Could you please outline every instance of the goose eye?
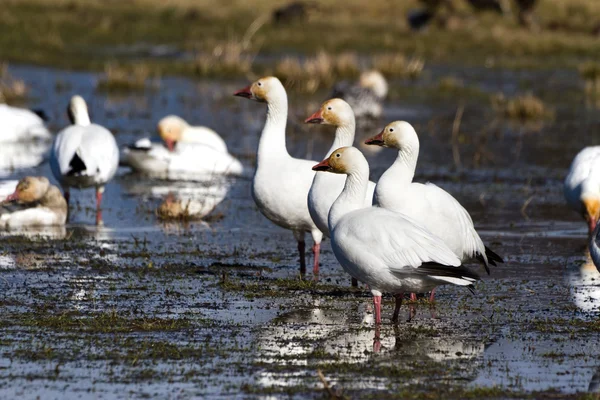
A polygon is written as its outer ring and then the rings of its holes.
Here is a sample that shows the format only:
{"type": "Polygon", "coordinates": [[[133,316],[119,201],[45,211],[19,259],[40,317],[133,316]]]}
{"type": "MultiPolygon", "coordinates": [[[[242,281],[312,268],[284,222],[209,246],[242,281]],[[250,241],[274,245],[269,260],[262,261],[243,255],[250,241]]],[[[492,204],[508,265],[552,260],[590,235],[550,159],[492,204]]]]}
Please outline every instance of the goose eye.
{"type": "Polygon", "coordinates": [[[342,155],[339,153],[337,153],[336,156],[338,158],[342,155]]]}
{"type": "Polygon", "coordinates": [[[394,131],[394,128],[390,128],[389,131],[392,132],[394,131]]]}
{"type": "Polygon", "coordinates": [[[260,82],[257,83],[258,86],[262,86],[262,83],[260,82]]]}
{"type": "Polygon", "coordinates": [[[332,107],[330,106],[326,109],[331,110],[332,110],[332,107]]]}

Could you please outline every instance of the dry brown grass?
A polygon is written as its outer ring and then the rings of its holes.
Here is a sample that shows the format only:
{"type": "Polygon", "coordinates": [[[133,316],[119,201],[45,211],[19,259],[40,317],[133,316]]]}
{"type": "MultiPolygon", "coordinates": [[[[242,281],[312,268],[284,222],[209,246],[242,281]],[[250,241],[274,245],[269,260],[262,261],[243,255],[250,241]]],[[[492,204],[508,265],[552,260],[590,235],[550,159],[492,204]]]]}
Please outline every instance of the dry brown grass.
{"type": "Polygon", "coordinates": [[[592,62],[588,62],[580,65],[579,70],[580,76],[584,79],[585,83],[585,87],[586,93],[593,95],[600,94],[600,63],[592,62]]]}
{"type": "Polygon", "coordinates": [[[280,78],[288,86],[293,87],[297,90],[306,93],[313,93],[320,88],[329,87],[339,79],[349,78],[353,78],[358,76],[360,70],[358,56],[354,53],[344,53],[337,55],[333,55],[324,51],[321,51],[314,56],[306,58],[303,60],[297,57],[287,57],[283,59],[276,64],[274,74],[280,78]]]}
{"type": "Polygon", "coordinates": [[[9,103],[21,100],[27,97],[28,92],[28,88],[25,82],[22,80],[12,77],[8,71],[8,63],[0,63],[0,103],[9,103]]]}
{"type": "Polygon", "coordinates": [[[374,56],[372,60],[372,68],[378,70],[386,76],[389,77],[397,77],[415,79],[421,75],[424,67],[424,60],[420,57],[415,57],[409,58],[400,53],[392,53],[390,54],[383,54],[374,56]]]}
{"type": "Polygon", "coordinates": [[[247,74],[251,69],[256,54],[249,51],[248,46],[241,41],[229,40],[215,46],[212,50],[199,52],[195,58],[194,63],[194,70],[197,75],[202,76],[209,76],[216,75],[225,76],[247,74]]]}
{"type": "Polygon", "coordinates": [[[440,91],[449,92],[453,92],[464,88],[464,82],[456,77],[450,76],[446,76],[439,79],[438,86],[440,91]]]}
{"type": "Polygon", "coordinates": [[[160,84],[160,80],[158,76],[152,73],[149,67],[143,64],[136,64],[125,66],[110,63],[105,65],[103,75],[96,84],[96,89],[103,91],[115,92],[122,91],[136,91],[143,90],[147,88],[157,88],[160,84]]]}
{"type": "Polygon", "coordinates": [[[553,116],[554,112],[539,98],[530,93],[522,95],[518,95],[512,98],[507,98],[502,94],[497,95],[492,97],[491,101],[494,108],[501,115],[508,118],[521,121],[533,121],[548,118],[553,116]]]}

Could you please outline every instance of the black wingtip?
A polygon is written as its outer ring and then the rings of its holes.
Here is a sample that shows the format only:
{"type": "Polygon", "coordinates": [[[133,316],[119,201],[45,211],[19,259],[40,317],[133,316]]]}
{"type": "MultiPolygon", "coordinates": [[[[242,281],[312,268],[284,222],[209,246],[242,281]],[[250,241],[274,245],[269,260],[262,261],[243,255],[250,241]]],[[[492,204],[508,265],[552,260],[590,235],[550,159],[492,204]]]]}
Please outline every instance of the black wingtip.
{"type": "Polygon", "coordinates": [[[467,288],[471,293],[472,294],[474,295],[475,293],[475,287],[472,283],[471,285],[466,286],[467,288]]]}
{"type": "Polygon", "coordinates": [[[489,266],[490,265],[496,266],[496,264],[492,261],[489,258],[486,263],[486,260],[479,252],[476,257],[477,260],[481,262],[481,263],[484,267],[488,275],[492,274],[491,273],[489,266]]]}
{"type": "Polygon", "coordinates": [[[81,159],[77,153],[75,153],[69,164],[70,169],[68,173],[69,176],[79,175],[81,172],[86,171],[87,168],[85,164],[82,159],[81,159]]]}
{"type": "Polygon", "coordinates": [[[490,261],[490,264],[493,260],[494,264],[492,265],[497,265],[494,263],[498,262],[500,263],[504,263],[504,262],[503,258],[496,253],[494,252],[486,246],[485,249],[486,255],[490,261]]]}
{"type": "Polygon", "coordinates": [[[32,112],[41,118],[44,122],[48,122],[50,118],[49,117],[47,113],[42,109],[31,109],[32,112]]]}

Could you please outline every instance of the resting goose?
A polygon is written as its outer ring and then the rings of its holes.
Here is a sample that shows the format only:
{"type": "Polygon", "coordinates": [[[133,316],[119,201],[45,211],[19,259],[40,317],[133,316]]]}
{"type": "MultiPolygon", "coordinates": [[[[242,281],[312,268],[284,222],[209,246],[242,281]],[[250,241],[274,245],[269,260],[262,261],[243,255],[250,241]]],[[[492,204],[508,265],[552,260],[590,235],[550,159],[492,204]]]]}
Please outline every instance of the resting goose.
{"type": "Polygon", "coordinates": [[[367,284],[373,295],[376,325],[381,323],[381,292],[390,292],[396,295],[396,306],[392,320],[397,321],[402,298],[404,292],[427,292],[442,284],[450,284],[471,287],[479,278],[476,274],[463,267],[459,259],[443,241],[410,218],[402,214],[379,207],[364,207],[364,200],[368,187],[369,165],[361,152],[353,147],[344,147],[334,151],[329,158],[314,166],[315,171],[325,171],[347,175],[346,182],[343,190],[331,208],[328,221],[331,237],[331,243],[334,254],[342,266],[350,275],[367,284]]]}
{"type": "Polygon", "coordinates": [[[207,127],[192,127],[179,117],[170,115],[160,120],[158,124],[158,131],[166,146],[152,142],[147,138],[138,140],[135,144],[127,147],[123,151],[123,163],[136,171],[155,178],[170,180],[206,180],[218,175],[240,175],[244,172],[242,165],[236,158],[229,154],[225,142],[217,133],[207,127]]]}
{"type": "Polygon", "coordinates": [[[463,261],[473,258],[480,259],[489,275],[489,265],[494,265],[498,262],[503,262],[502,258],[485,246],[474,227],[473,222],[468,212],[454,197],[444,190],[431,183],[424,184],[413,182],[420,146],[418,136],[414,129],[407,121],[396,121],[387,125],[382,132],[372,138],[365,141],[366,144],[376,145],[398,149],[398,155],[391,167],[386,170],[379,180],[375,189],[375,195],[374,202],[381,207],[408,215],[438,237],[463,261]]]}
{"type": "Polygon", "coordinates": [[[275,77],[265,77],[258,80],[251,85],[238,91],[233,95],[267,103],[267,111],[266,122],[259,141],[257,156],[257,165],[252,184],[252,193],[258,208],[269,220],[282,227],[292,231],[298,243],[298,250],[300,254],[301,274],[305,272],[305,233],[309,232],[314,240],[313,251],[315,261],[313,271],[318,274],[318,258],[322,234],[313,221],[308,210],[307,198],[315,173],[310,169],[315,162],[291,157],[286,148],[285,137],[288,109],[287,93],[281,82],[275,77]]]}
{"type": "Polygon", "coordinates": [[[50,163],[53,174],[62,186],[68,204],[70,197],[70,187],[81,189],[91,187],[96,187],[97,214],[96,219],[97,224],[102,224],[101,203],[105,184],[112,179],[117,170],[119,162],[119,152],[116,141],[110,131],[99,125],[91,123],[86,103],[82,97],[76,95],[72,97],[68,109],[68,115],[73,125],[66,128],[59,132],[54,142],[51,155],[50,163]]]}
{"type": "Polygon", "coordinates": [[[344,99],[352,108],[357,119],[365,117],[376,118],[381,117],[383,110],[383,102],[388,92],[388,86],[387,82],[381,73],[375,70],[371,70],[362,73],[357,83],[353,84],[346,82],[342,82],[334,86],[332,93],[330,97],[344,99]]]}
{"type": "Polygon", "coordinates": [[[46,127],[42,118],[32,111],[25,109],[9,106],[5,104],[0,104],[0,122],[2,127],[0,130],[0,143],[6,143],[35,140],[51,140],[52,136],[46,127]]]}
{"type": "Polygon", "coordinates": [[[55,186],[50,184],[47,178],[43,177],[33,177],[29,176],[20,180],[16,186],[13,186],[14,192],[6,197],[0,204],[2,206],[13,203],[17,203],[25,207],[11,212],[0,207],[0,228],[6,229],[37,226],[61,226],[65,224],[67,216],[67,204],[59,189],[55,186]]]}
{"type": "Polygon", "coordinates": [[[569,172],[564,182],[564,194],[568,205],[574,210],[582,215],[588,225],[588,233],[591,234],[595,229],[597,222],[600,217],[600,146],[591,146],[585,148],[578,153],[572,162],[569,172]]]}

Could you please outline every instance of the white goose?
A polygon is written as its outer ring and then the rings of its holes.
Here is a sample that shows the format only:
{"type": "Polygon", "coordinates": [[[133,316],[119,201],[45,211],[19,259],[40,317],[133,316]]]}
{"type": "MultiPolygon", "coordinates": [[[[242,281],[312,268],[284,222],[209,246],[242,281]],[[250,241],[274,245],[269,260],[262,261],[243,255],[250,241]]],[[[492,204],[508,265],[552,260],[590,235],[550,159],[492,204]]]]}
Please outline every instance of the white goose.
{"type": "Polygon", "coordinates": [[[596,223],[594,230],[589,238],[589,249],[591,258],[598,272],[600,272],[600,224],[596,223]]]}
{"type": "Polygon", "coordinates": [[[397,321],[402,298],[404,292],[427,292],[439,285],[450,284],[471,287],[479,278],[476,274],[463,267],[458,257],[437,237],[408,217],[399,213],[379,207],[364,207],[364,199],[368,185],[369,167],[367,161],[359,150],[353,147],[344,147],[334,151],[329,158],[314,166],[314,170],[347,174],[346,182],[342,192],[331,208],[329,216],[332,249],[338,261],[349,274],[368,285],[373,295],[376,325],[381,323],[381,292],[390,292],[396,295],[396,306],[392,321],[397,321]]]}
{"type": "Polygon", "coordinates": [[[105,184],[112,179],[118,169],[119,159],[119,151],[115,140],[110,131],[99,125],[90,122],[87,106],[84,99],[79,96],[73,96],[69,104],[68,113],[73,124],[59,132],[53,145],[50,162],[52,172],[63,188],[68,204],[70,197],[70,188],[74,187],[80,189],[90,187],[96,187],[97,214],[96,219],[97,224],[102,224],[101,203],[105,184]]]}
{"type": "Polygon", "coordinates": [[[600,146],[592,146],[585,148],[578,153],[571,164],[569,172],[564,183],[564,194],[568,205],[582,216],[587,222],[589,235],[593,232],[600,217],[600,146]]]}
{"type": "Polygon", "coordinates": [[[374,203],[384,208],[408,215],[444,241],[447,246],[462,260],[467,260],[475,257],[481,261],[489,275],[489,265],[496,265],[496,262],[503,262],[502,258],[485,246],[475,229],[470,215],[454,197],[444,190],[431,183],[424,184],[413,182],[420,147],[418,137],[414,129],[409,123],[402,121],[396,121],[387,125],[382,132],[371,139],[367,139],[365,143],[399,149],[398,156],[392,166],[386,170],[379,180],[375,192],[374,203]]]}
{"type": "MultiPolygon", "coordinates": [[[[312,219],[318,228],[325,236],[329,237],[328,218],[330,208],[341,192],[344,186],[345,180],[344,176],[320,172],[316,172],[308,196],[308,208],[312,219]]],[[[332,145],[325,156],[326,159],[335,149],[353,145],[355,134],[355,119],[353,111],[349,104],[340,99],[331,99],[322,104],[319,110],[306,119],[306,123],[324,124],[336,126],[335,137],[332,145]]],[[[375,187],[375,182],[369,182],[364,204],[366,206],[371,206],[375,187]]],[[[318,264],[318,259],[314,261],[318,264]]]]}
{"type": "Polygon", "coordinates": [[[346,82],[341,82],[334,87],[330,97],[339,98],[343,99],[348,102],[354,111],[356,118],[361,118],[365,117],[378,118],[383,114],[383,102],[388,92],[388,85],[386,80],[382,74],[376,70],[370,70],[362,73],[357,83],[353,84],[346,82]]]}
{"type": "Polygon", "coordinates": [[[43,119],[35,113],[29,110],[20,108],[12,107],[4,104],[0,104],[0,120],[2,125],[0,136],[0,143],[7,143],[39,139],[44,140],[51,140],[51,134],[45,125],[43,119]]]}
{"type": "MultiPolygon", "coordinates": [[[[43,177],[33,177],[29,176],[22,179],[15,185],[11,182],[14,192],[6,197],[0,204],[0,228],[5,229],[11,229],[24,227],[43,226],[61,226],[65,224],[67,216],[67,204],[59,189],[55,186],[50,184],[47,178],[43,177]],[[12,212],[2,207],[15,202],[23,207],[12,212]]],[[[3,184],[2,188],[8,187],[8,184],[3,184]]]]}
{"type": "Polygon", "coordinates": [[[309,232],[314,240],[313,253],[316,260],[313,272],[318,274],[318,256],[323,233],[317,228],[310,215],[307,203],[307,198],[315,173],[310,169],[315,162],[291,157],[286,148],[285,137],[288,109],[287,95],[285,89],[279,80],[274,77],[266,77],[260,79],[249,86],[236,92],[234,95],[267,103],[267,113],[266,122],[260,138],[257,155],[257,166],[252,185],[252,194],[259,209],[269,220],[282,227],[292,231],[298,243],[298,250],[300,254],[301,272],[305,272],[305,233],[309,232]]]}
{"type": "Polygon", "coordinates": [[[244,172],[242,165],[236,158],[229,154],[225,142],[217,133],[206,127],[193,127],[177,116],[168,116],[158,122],[158,132],[166,145],[153,143],[148,139],[138,140],[134,145],[126,147],[123,151],[123,163],[129,166],[134,170],[153,177],[168,180],[205,180],[216,175],[240,175],[244,172]]]}

